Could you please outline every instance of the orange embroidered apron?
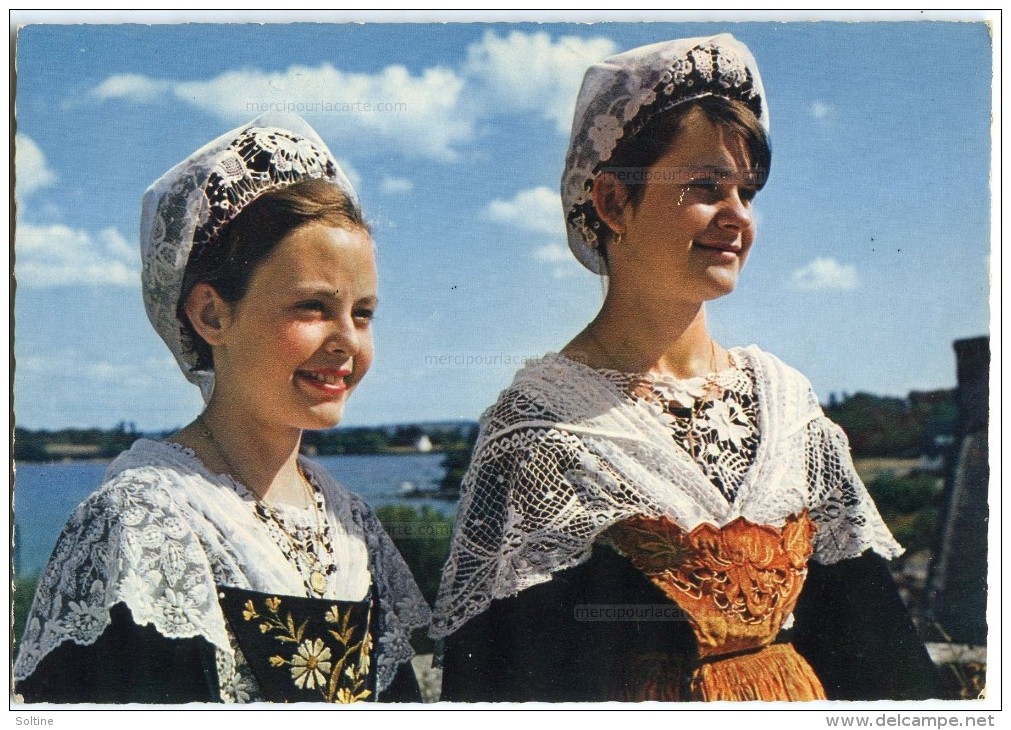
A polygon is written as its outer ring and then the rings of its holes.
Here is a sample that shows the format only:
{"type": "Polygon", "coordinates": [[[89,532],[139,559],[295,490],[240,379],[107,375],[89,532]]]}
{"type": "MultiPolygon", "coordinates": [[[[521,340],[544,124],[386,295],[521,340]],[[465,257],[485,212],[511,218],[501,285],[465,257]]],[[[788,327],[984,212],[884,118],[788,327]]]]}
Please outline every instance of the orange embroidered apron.
{"type": "Polygon", "coordinates": [[[694,632],[698,652],[694,658],[657,652],[627,658],[612,676],[612,695],[628,701],[657,700],[708,701],[745,700],[788,701],[825,699],[824,689],[811,668],[790,643],[772,643],[795,606],[803,585],[815,527],[806,512],[788,518],[783,528],[755,524],[741,517],[720,528],[705,523],[688,532],[666,518],[633,517],[609,529],[606,538],[678,606],[694,632]]]}

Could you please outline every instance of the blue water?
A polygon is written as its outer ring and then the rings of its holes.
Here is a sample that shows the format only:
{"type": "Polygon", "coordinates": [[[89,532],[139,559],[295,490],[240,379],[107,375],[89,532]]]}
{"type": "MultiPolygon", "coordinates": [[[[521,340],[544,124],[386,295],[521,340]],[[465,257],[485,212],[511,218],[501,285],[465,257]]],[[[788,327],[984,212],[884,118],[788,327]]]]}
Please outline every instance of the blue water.
{"type": "MultiPolygon", "coordinates": [[[[15,528],[14,551],[15,575],[21,578],[36,575],[44,568],[66,520],[79,503],[100,485],[108,463],[88,462],[30,464],[17,464],[14,494],[15,528]]],[[[407,455],[317,457],[315,461],[323,466],[341,483],[364,498],[371,507],[393,504],[426,505],[443,514],[450,515],[457,509],[455,502],[422,498],[403,499],[401,484],[410,481],[420,490],[434,488],[445,474],[442,454],[405,454],[407,455]]]]}

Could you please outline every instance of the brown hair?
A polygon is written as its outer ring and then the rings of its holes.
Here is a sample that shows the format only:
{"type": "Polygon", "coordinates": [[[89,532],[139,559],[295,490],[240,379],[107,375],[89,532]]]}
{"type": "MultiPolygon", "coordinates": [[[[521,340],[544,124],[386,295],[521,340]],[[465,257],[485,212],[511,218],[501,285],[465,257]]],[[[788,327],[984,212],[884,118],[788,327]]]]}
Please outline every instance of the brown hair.
{"type": "Polygon", "coordinates": [[[225,228],[188,262],[176,314],[183,327],[184,341],[197,355],[196,370],[213,369],[212,349],[193,328],[184,309],[187,298],[198,283],[209,283],[227,303],[236,303],[244,297],[256,268],[284,238],[303,226],[314,223],[349,229],[370,230],[359,205],[340,188],[326,180],[312,179],[296,183],[279,191],[264,194],[245,207],[225,228]]]}
{"type": "MultiPolygon", "coordinates": [[[[719,96],[706,96],[678,106],[653,118],[634,137],[620,140],[611,158],[600,171],[605,172],[612,169],[644,171],[653,166],[675,142],[684,120],[692,110],[699,109],[711,123],[737,134],[744,142],[749,154],[751,167],[759,190],[763,187],[771,165],[771,148],[767,134],[752,110],[742,102],[719,96]]],[[[603,258],[607,260],[606,246],[612,235],[610,228],[601,221],[598,231],[598,250],[603,258]]],[[[626,182],[632,206],[639,204],[646,185],[626,182]]]]}

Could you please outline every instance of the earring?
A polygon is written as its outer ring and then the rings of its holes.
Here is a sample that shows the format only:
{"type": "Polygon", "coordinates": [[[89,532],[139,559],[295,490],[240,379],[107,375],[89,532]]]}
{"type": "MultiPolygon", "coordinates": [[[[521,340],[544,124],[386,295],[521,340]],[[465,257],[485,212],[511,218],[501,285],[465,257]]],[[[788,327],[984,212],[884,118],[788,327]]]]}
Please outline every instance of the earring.
{"type": "Polygon", "coordinates": [[[623,237],[623,233],[619,232],[615,234],[614,243],[614,244],[620,246],[622,242],[623,237]]]}

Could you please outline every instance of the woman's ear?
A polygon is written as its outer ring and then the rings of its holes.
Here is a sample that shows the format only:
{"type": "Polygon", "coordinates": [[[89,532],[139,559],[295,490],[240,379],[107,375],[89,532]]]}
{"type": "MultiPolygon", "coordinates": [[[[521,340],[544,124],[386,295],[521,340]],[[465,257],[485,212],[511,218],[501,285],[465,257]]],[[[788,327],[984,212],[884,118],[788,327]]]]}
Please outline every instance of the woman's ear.
{"type": "Polygon", "coordinates": [[[592,191],[592,196],[595,209],[600,220],[618,235],[625,232],[624,212],[629,201],[629,193],[627,187],[617,179],[613,172],[601,172],[595,178],[592,191]]]}
{"type": "Polygon", "coordinates": [[[184,310],[193,328],[200,337],[206,341],[208,345],[213,346],[221,344],[224,333],[232,319],[232,306],[224,300],[213,286],[203,281],[195,285],[189,294],[184,305],[184,310]]]}

